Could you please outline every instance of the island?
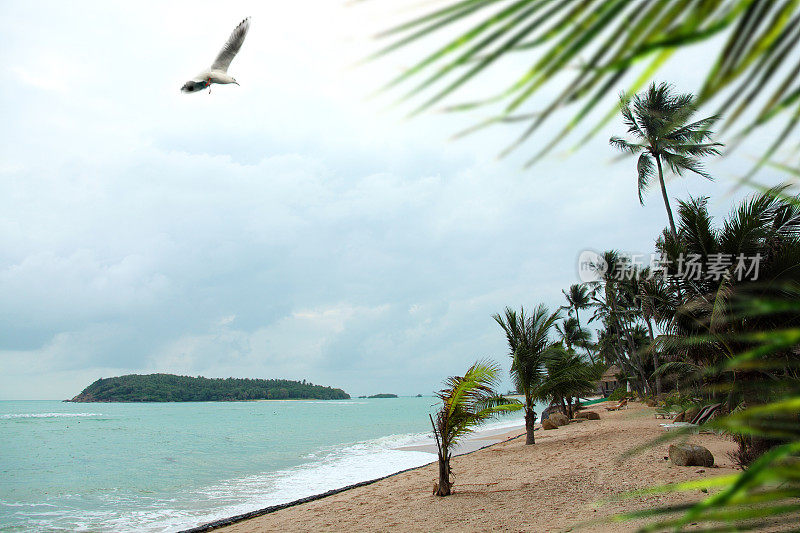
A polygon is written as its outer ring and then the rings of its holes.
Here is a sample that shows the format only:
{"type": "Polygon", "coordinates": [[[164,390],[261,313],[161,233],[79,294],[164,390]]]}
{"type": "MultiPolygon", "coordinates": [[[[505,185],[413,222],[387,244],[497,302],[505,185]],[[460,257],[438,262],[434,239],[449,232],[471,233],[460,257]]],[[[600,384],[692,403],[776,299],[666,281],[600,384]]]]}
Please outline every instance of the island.
{"type": "Polygon", "coordinates": [[[369,398],[397,398],[399,397],[395,394],[385,393],[379,393],[381,394],[377,394],[369,396],[367,397],[369,398]]]}
{"type": "Polygon", "coordinates": [[[160,373],[144,375],[133,374],[99,379],[87,387],[68,402],[171,402],[303,399],[332,400],[351,399],[342,389],[312,384],[311,382],[276,379],[220,378],[194,377],[160,373]]]}

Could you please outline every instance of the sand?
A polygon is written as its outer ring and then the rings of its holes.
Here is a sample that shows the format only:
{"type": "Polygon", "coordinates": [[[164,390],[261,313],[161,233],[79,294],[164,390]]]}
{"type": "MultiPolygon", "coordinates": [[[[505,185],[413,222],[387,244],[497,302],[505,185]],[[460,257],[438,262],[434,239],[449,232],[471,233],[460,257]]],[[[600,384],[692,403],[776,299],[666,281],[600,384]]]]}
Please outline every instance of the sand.
{"type": "Polygon", "coordinates": [[[689,442],[707,447],[715,455],[715,468],[678,467],[665,460],[668,444],[660,444],[622,462],[618,460],[623,453],[664,433],[654,415],[654,409],[633,402],[627,410],[608,413],[600,403],[589,408],[600,413],[601,420],[575,423],[553,430],[536,432],[536,445],[526,446],[520,431],[494,438],[508,437],[512,439],[451,460],[455,478],[454,494],[444,498],[432,496],[432,489],[438,473],[436,463],[362,487],[238,523],[219,530],[228,533],[279,531],[501,531],[513,532],[581,530],[618,532],[635,530],[642,522],[585,524],[579,529],[576,524],[603,518],[620,512],[648,508],[669,503],[696,501],[706,496],[700,492],[651,495],[635,499],[616,499],[621,493],[654,485],[733,473],[735,469],[726,453],[736,448],[728,438],[709,434],[691,435],[689,442]]]}

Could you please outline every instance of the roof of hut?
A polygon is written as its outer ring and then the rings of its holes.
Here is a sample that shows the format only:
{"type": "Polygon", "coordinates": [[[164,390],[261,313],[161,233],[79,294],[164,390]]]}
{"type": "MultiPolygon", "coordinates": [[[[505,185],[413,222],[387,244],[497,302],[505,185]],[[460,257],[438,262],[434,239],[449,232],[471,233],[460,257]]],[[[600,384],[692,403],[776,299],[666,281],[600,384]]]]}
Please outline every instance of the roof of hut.
{"type": "Polygon", "coordinates": [[[612,365],[603,373],[601,377],[601,381],[618,381],[616,375],[620,373],[620,368],[616,365],[612,365]]]}

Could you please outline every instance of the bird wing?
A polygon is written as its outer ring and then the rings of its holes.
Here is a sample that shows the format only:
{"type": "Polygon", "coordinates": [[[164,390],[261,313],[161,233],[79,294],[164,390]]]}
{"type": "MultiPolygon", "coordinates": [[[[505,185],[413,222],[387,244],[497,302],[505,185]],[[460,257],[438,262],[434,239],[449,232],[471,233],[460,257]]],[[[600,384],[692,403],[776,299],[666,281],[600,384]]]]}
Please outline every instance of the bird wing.
{"type": "Polygon", "coordinates": [[[211,67],[210,70],[219,70],[226,72],[230,64],[240,49],[247,33],[249,29],[250,17],[247,17],[234,29],[231,35],[219,53],[211,67]]]}

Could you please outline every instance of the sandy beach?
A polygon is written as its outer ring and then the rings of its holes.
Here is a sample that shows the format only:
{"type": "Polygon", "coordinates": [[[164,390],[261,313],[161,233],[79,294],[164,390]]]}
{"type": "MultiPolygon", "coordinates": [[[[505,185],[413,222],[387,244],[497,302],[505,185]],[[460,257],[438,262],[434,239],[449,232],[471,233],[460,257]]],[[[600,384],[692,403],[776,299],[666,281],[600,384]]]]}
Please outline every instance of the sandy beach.
{"type": "Polygon", "coordinates": [[[365,486],[234,524],[219,530],[228,533],[275,531],[560,531],[582,529],[586,531],[632,531],[642,522],[612,523],[595,521],[621,512],[649,508],[658,505],[699,500],[706,495],[700,492],[651,495],[634,499],[618,499],[622,493],[655,485],[733,473],[735,469],[727,454],[735,445],[727,438],[710,434],[692,435],[689,442],[706,446],[715,456],[715,468],[674,466],[666,460],[668,444],[661,444],[620,462],[620,458],[625,452],[662,434],[661,420],[654,418],[654,409],[633,402],[626,411],[607,412],[600,403],[589,408],[600,414],[601,420],[575,423],[553,430],[536,432],[536,445],[526,446],[519,430],[495,438],[509,439],[487,448],[454,458],[452,466],[455,476],[454,494],[446,498],[433,497],[432,488],[437,476],[436,464],[432,464],[365,486]]]}

